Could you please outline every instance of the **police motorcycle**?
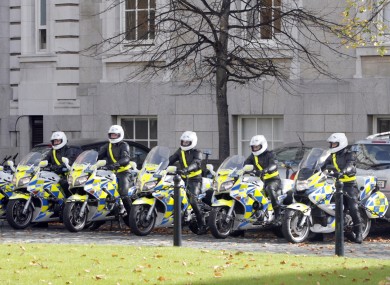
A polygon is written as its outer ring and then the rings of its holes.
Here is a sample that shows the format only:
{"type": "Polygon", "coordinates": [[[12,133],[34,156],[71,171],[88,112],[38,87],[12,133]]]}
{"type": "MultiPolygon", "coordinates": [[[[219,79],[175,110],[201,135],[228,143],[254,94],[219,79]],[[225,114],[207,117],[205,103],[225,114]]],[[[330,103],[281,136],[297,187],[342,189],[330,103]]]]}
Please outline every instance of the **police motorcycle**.
{"type": "Polygon", "coordinates": [[[62,212],[65,196],[63,190],[59,184],[60,176],[52,171],[48,165],[47,160],[42,160],[43,154],[35,152],[31,152],[21,160],[17,167],[13,177],[14,193],[10,198],[7,206],[6,219],[11,226],[16,229],[24,229],[32,223],[39,223],[56,222],[61,221],[62,216],[62,212]]]}
{"type": "MultiPolygon", "coordinates": [[[[244,165],[245,157],[237,155],[233,155],[225,159],[218,169],[214,181],[214,194],[211,213],[209,219],[209,225],[212,235],[216,238],[224,239],[230,235],[235,236],[239,235],[250,229],[261,229],[270,227],[276,229],[275,233],[280,232],[280,225],[275,218],[275,213],[270,200],[267,197],[263,188],[263,183],[260,178],[254,175],[254,170],[253,165],[244,165]]],[[[293,187],[293,180],[287,179],[282,179],[282,187],[277,194],[277,201],[282,206],[285,199],[293,187]]]]}
{"type": "MultiPolygon", "coordinates": [[[[88,150],[81,153],[72,165],[68,178],[69,190],[72,194],[66,201],[63,216],[63,221],[66,228],[71,232],[77,232],[89,226],[90,229],[96,229],[107,221],[119,220],[120,217],[125,217],[127,214],[122,204],[118,190],[117,178],[114,171],[105,169],[106,160],[98,160],[98,152],[94,150],[88,150]]],[[[133,161],[131,164],[133,171],[136,171],[136,165],[133,161]]],[[[128,194],[130,198],[133,195],[130,188],[128,194]]]]}
{"type": "MultiPolygon", "coordinates": [[[[298,168],[295,187],[293,194],[294,203],[288,205],[282,220],[282,231],[285,237],[289,242],[298,243],[305,241],[310,234],[321,233],[331,233],[335,231],[335,202],[336,182],[342,174],[330,169],[321,172],[321,167],[329,155],[329,151],[317,148],[314,148],[301,162],[298,168]]],[[[372,219],[380,218],[384,216],[388,208],[388,202],[386,196],[380,191],[376,184],[376,177],[370,176],[356,176],[357,184],[360,191],[358,204],[362,223],[362,235],[364,240],[369,233],[372,219]]],[[[353,224],[352,219],[347,210],[345,210],[344,215],[345,235],[352,241],[356,238],[352,230],[353,224]]]]}
{"type": "Polygon", "coordinates": [[[14,186],[12,185],[13,173],[15,172],[14,161],[17,156],[17,154],[13,157],[9,156],[5,157],[3,161],[0,165],[0,219],[5,219],[6,215],[6,209],[9,199],[12,195],[14,186]]]}
{"type": "MultiPolygon", "coordinates": [[[[163,227],[172,227],[174,218],[173,214],[174,204],[174,178],[177,173],[177,166],[168,166],[170,153],[169,148],[161,146],[155,146],[148,154],[138,175],[135,186],[137,199],[133,202],[129,219],[129,224],[132,232],[137,235],[142,236],[148,235],[154,228],[163,227]]],[[[184,180],[180,179],[179,185],[180,191],[183,226],[187,224],[192,232],[196,233],[199,231],[194,213],[187,197],[184,180]]],[[[207,190],[211,188],[211,184],[212,180],[208,178],[203,178],[201,193],[198,198],[200,200],[204,198],[207,190]]],[[[211,164],[207,168],[213,173],[211,164]]],[[[201,206],[201,211],[205,213],[205,208],[201,206]]]]}

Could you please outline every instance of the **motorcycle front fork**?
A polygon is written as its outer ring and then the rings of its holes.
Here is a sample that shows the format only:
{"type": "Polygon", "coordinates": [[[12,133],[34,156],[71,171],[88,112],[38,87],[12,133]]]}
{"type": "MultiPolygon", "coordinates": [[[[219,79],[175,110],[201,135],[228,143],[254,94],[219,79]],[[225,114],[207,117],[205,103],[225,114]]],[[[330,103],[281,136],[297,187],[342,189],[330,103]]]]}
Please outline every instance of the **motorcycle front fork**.
{"type": "Polygon", "coordinates": [[[156,199],[154,199],[154,201],[149,210],[148,211],[146,218],[146,219],[148,222],[151,218],[153,212],[155,208],[156,203],[156,199]]]}
{"type": "Polygon", "coordinates": [[[228,213],[226,215],[226,222],[228,222],[233,218],[233,214],[232,216],[234,210],[235,202],[235,200],[233,200],[233,204],[229,209],[228,213]]]}
{"type": "Polygon", "coordinates": [[[24,216],[27,212],[28,210],[28,206],[29,207],[31,203],[32,197],[30,196],[26,203],[25,204],[25,205],[22,212],[24,216]]]}
{"type": "Polygon", "coordinates": [[[81,218],[82,217],[85,215],[87,205],[87,201],[85,201],[82,205],[82,206],[80,210],[80,214],[79,212],[81,218]]]}

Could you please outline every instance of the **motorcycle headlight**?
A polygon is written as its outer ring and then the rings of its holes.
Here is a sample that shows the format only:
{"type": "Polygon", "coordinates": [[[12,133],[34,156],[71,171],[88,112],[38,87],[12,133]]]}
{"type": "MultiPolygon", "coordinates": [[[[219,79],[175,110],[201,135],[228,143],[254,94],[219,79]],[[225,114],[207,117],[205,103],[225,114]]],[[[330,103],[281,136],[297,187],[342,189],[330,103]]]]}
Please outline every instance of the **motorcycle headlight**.
{"type": "Polygon", "coordinates": [[[84,184],[85,184],[88,179],[88,178],[87,174],[86,176],[82,176],[77,178],[74,183],[74,186],[80,186],[84,184]]]}
{"type": "Polygon", "coordinates": [[[150,182],[146,182],[143,186],[142,191],[149,191],[153,189],[157,184],[158,181],[148,181],[150,182]]]}
{"type": "Polygon", "coordinates": [[[233,186],[234,185],[234,181],[227,181],[223,183],[222,183],[220,187],[220,191],[226,191],[230,190],[233,186]]]}
{"type": "Polygon", "coordinates": [[[16,185],[17,178],[15,177],[17,176],[13,176],[12,183],[12,184],[16,185]]]}
{"type": "Polygon", "coordinates": [[[307,180],[300,180],[302,181],[297,180],[296,183],[296,190],[299,191],[304,191],[304,190],[308,189],[308,184],[309,184],[307,180]]]}
{"type": "Polygon", "coordinates": [[[31,177],[29,176],[25,176],[27,177],[21,177],[23,178],[19,179],[18,185],[19,187],[23,186],[27,184],[31,181],[31,177]]]}

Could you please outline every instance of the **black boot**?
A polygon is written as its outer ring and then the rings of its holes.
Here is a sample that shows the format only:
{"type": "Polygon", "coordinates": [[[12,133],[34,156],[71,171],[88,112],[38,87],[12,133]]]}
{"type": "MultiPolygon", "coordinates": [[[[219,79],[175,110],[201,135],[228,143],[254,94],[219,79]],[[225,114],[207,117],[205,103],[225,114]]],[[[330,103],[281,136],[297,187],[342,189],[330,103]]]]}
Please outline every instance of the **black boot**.
{"type": "Polygon", "coordinates": [[[362,231],[362,227],[361,224],[354,226],[354,230],[353,230],[355,234],[355,243],[361,244],[363,241],[362,231]]]}
{"type": "Polygon", "coordinates": [[[274,209],[275,218],[274,222],[277,226],[281,225],[281,219],[282,221],[281,213],[281,209],[279,205],[277,205],[273,207],[274,209]]]}

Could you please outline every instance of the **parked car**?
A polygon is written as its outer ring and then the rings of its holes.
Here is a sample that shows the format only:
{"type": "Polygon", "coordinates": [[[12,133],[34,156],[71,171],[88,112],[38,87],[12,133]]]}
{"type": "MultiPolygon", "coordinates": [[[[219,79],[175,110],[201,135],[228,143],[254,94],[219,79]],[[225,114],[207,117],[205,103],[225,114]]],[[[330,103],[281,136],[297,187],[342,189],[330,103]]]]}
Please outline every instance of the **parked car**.
{"type": "Polygon", "coordinates": [[[273,150],[278,161],[280,177],[282,178],[288,178],[293,179],[294,176],[300,162],[303,159],[304,155],[308,153],[313,148],[321,148],[326,149],[329,147],[329,143],[324,140],[319,141],[309,141],[301,142],[303,141],[298,142],[288,143],[276,148],[273,150]]]}
{"type": "MultiPolygon", "coordinates": [[[[352,150],[356,151],[356,161],[357,175],[371,175],[377,177],[377,184],[381,192],[385,194],[390,202],[390,131],[385,133],[380,133],[369,136],[365,139],[357,141],[352,147],[352,150]]],[[[390,219],[390,211],[388,210],[385,217],[390,219]]]]}
{"type": "MultiPolygon", "coordinates": [[[[97,151],[99,150],[101,146],[108,142],[108,140],[96,139],[77,139],[73,140],[69,140],[68,145],[72,150],[75,155],[76,156],[83,151],[93,149],[97,151]]],[[[140,169],[144,160],[145,160],[147,154],[150,150],[149,148],[141,144],[132,141],[127,139],[123,139],[128,143],[130,147],[130,152],[131,160],[137,163],[137,168],[140,169]]],[[[51,145],[48,143],[42,143],[34,146],[31,151],[35,151],[38,152],[43,153],[51,149],[51,145]]]]}

